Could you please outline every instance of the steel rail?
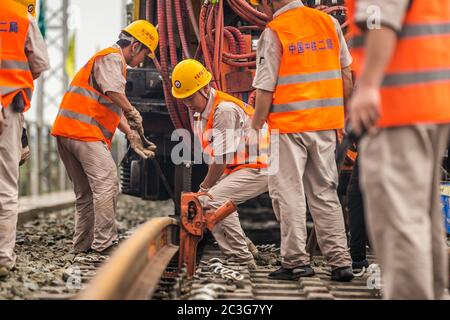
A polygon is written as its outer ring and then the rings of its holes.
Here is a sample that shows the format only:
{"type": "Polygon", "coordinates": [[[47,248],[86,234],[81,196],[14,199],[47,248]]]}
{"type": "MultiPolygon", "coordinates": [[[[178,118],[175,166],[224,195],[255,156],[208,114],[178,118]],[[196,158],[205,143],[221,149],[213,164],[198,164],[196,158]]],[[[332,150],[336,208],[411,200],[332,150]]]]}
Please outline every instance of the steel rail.
{"type": "Polygon", "coordinates": [[[133,235],[117,248],[107,263],[101,267],[86,289],[79,294],[75,299],[84,300],[141,300],[150,299],[158,284],[161,277],[172,258],[178,251],[178,247],[175,243],[176,234],[178,234],[179,223],[174,219],[167,217],[161,217],[152,219],[139,227],[133,235]]]}

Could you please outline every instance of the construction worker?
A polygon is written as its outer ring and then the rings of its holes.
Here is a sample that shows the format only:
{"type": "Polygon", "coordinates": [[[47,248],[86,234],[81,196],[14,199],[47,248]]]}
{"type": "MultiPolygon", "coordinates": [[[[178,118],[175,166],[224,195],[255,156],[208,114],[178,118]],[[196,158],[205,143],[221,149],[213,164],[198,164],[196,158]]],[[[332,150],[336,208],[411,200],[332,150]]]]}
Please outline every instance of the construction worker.
{"type": "MultiPolygon", "coordinates": [[[[257,69],[253,85],[256,89],[255,112],[252,119],[252,128],[259,130],[266,119],[273,135],[278,132],[278,143],[279,153],[271,152],[269,166],[279,157],[279,163],[283,163],[278,173],[269,176],[269,193],[272,199],[274,210],[280,223],[282,267],[269,275],[270,278],[291,280],[314,275],[314,271],[310,265],[310,258],[305,249],[307,236],[306,221],[307,201],[310,212],[313,218],[319,246],[332,270],[330,279],[338,281],[350,281],[353,277],[350,257],[347,251],[347,244],[342,209],[336,192],[338,176],[335,159],[336,139],[336,130],[344,127],[344,99],[351,95],[352,85],[350,67],[352,61],[338,22],[328,15],[317,10],[306,7],[300,0],[252,0],[252,4],[258,4],[260,9],[273,18],[267,25],[258,42],[257,55],[257,69]]],[[[271,140],[271,149],[275,140],[271,140]]]]}
{"type": "Polygon", "coordinates": [[[357,78],[356,90],[349,104],[350,120],[356,135],[366,131],[359,145],[361,184],[364,197],[369,235],[380,267],[384,285],[383,296],[387,299],[441,299],[448,284],[447,250],[442,213],[439,199],[440,165],[448,141],[450,124],[450,0],[434,1],[417,0],[409,1],[366,0],[357,2],[349,1],[349,7],[355,22],[352,26],[352,50],[357,78]]]}
{"type": "MultiPolygon", "coordinates": [[[[247,151],[245,139],[250,128],[250,118],[253,113],[253,108],[240,100],[223,92],[213,89],[210,85],[212,76],[200,62],[192,59],[188,59],[177,64],[172,73],[172,95],[183,102],[194,113],[194,130],[201,143],[203,152],[207,153],[211,158],[207,174],[200,186],[200,191],[208,192],[213,198],[207,201],[207,206],[216,209],[228,200],[232,200],[236,204],[240,204],[267,191],[267,151],[268,143],[267,136],[261,136],[259,154],[255,153],[255,157],[247,151]]],[[[257,253],[254,245],[245,235],[239,222],[238,213],[234,212],[214,227],[212,232],[222,251],[232,261],[245,264],[251,269],[256,268],[254,257],[257,253]]]]}
{"type": "Polygon", "coordinates": [[[157,29],[147,21],[137,19],[122,31],[116,44],[95,54],[75,76],[63,99],[51,133],[56,137],[59,154],[73,183],[76,199],[75,231],[73,242],[74,253],[86,252],[91,249],[102,254],[109,254],[115,246],[117,237],[115,215],[118,191],[117,168],[109,150],[113,136],[117,128],[125,134],[133,150],[144,159],[154,156],[155,147],[143,137],[142,119],[138,111],[130,103],[125,94],[126,74],[126,66],[134,67],[143,62],[147,56],[153,57],[158,41],[157,29]],[[144,147],[142,139],[148,146],[144,147]]]}
{"type": "Polygon", "coordinates": [[[39,77],[42,73],[50,68],[47,49],[36,22],[32,16],[28,14],[26,7],[11,0],[1,0],[0,5],[0,149],[0,277],[6,276],[14,266],[16,258],[14,251],[16,232],[16,226],[18,214],[18,192],[19,162],[21,158],[22,146],[21,139],[24,120],[23,113],[30,109],[30,102],[34,88],[33,80],[39,77]]]}

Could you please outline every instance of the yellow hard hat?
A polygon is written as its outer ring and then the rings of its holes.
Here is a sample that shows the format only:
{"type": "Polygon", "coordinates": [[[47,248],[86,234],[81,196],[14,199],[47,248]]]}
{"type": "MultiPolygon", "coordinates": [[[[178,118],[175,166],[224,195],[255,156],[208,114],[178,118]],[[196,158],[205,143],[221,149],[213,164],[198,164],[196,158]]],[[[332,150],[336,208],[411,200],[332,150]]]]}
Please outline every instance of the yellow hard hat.
{"type": "Polygon", "coordinates": [[[147,47],[150,51],[149,57],[152,58],[154,57],[154,53],[158,45],[159,37],[157,30],[151,23],[145,20],[136,20],[130,24],[125,28],[122,31],[126,32],[132,36],[137,40],[147,47]]]}
{"type": "Polygon", "coordinates": [[[172,94],[175,98],[179,99],[183,99],[188,97],[192,95],[199,90],[209,84],[212,78],[211,74],[199,61],[192,59],[186,59],[177,64],[174,69],[172,73],[172,94]]]}
{"type": "Polygon", "coordinates": [[[36,0],[14,0],[17,2],[27,7],[28,12],[35,17],[36,17],[36,10],[35,12],[36,6],[36,0]]]}

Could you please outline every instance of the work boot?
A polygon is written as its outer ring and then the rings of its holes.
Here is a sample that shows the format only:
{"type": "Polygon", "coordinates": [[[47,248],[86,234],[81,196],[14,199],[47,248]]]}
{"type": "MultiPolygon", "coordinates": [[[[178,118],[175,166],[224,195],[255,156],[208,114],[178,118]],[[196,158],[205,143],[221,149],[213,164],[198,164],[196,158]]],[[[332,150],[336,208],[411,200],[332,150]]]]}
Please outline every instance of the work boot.
{"type": "Polygon", "coordinates": [[[313,268],[309,265],[305,265],[303,266],[299,266],[291,269],[282,267],[275,271],[269,274],[268,276],[270,279],[279,280],[296,280],[301,277],[311,277],[315,275],[315,272],[313,268]]]}
{"type": "Polygon", "coordinates": [[[331,280],[335,281],[344,282],[350,282],[354,277],[353,272],[351,267],[339,267],[341,268],[336,268],[332,270],[331,275],[331,280]]]}
{"type": "Polygon", "coordinates": [[[10,269],[9,269],[5,267],[0,267],[0,279],[7,277],[10,273],[10,269]]]}

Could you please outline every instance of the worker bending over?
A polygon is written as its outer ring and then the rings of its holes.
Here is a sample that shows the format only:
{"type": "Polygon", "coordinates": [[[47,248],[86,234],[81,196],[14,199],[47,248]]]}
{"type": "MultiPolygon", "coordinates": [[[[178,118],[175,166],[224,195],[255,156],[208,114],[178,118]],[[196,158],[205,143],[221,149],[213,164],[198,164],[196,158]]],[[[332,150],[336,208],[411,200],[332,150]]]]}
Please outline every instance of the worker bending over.
{"type": "Polygon", "coordinates": [[[117,128],[125,133],[132,149],[143,158],[154,157],[154,144],[146,148],[141,140],[144,134],[141,115],[130,103],[125,95],[126,73],[126,66],[134,67],[143,62],[146,56],[152,57],[158,43],[158,35],[154,26],[143,20],[137,20],[123,30],[116,44],[95,54],[76,75],[65,94],[51,133],[57,137],[58,151],[73,184],[76,197],[75,232],[73,241],[74,253],[92,250],[107,254],[113,249],[117,235],[115,218],[118,190],[117,168],[109,150],[113,136],[117,128]]]}
{"type": "MultiPolygon", "coordinates": [[[[194,113],[194,130],[201,143],[203,152],[207,153],[211,158],[207,174],[200,186],[200,190],[208,192],[214,198],[208,201],[208,206],[217,209],[229,199],[236,204],[240,204],[267,191],[267,155],[268,139],[267,134],[260,137],[258,146],[256,136],[254,143],[245,139],[249,135],[250,125],[250,118],[253,113],[253,108],[245,103],[234,97],[210,87],[211,75],[201,63],[195,60],[188,59],[179,63],[174,69],[172,75],[172,93],[174,97],[181,100],[194,113]]],[[[245,235],[238,218],[238,212],[234,212],[214,227],[212,232],[223,253],[233,261],[247,265],[251,269],[257,268],[251,251],[256,254],[254,245],[245,235]]]]}
{"type": "Polygon", "coordinates": [[[332,270],[331,279],[339,281],[350,281],[353,277],[350,257],[348,251],[342,210],[337,193],[338,174],[335,160],[336,138],[336,130],[344,127],[344,99],[351,94],[352,86],[350,67],[352,60],[338,22],[330,16],[317,10],[306,7],[298,0],[252,0],[251,3],[259,5],[260,10],[273,17],[260,37],[257,50],[257,70],[253,85],[257,89],[256,94],[255,113],[252,119],[252,127],[258,131],[267,120],[272,133],[279,132],[279,153],[270,153],[269,167],[274,160],[281,164],[278,174],[269,175],[269,192],[273,203],[273,207],[281,226],[281,245],[282,267],[269,275],[270,278],[291,280],[314,275],[306,248],[307,231],[306,224],[307,203],[313,219],[319,246],[332,270]]]}

